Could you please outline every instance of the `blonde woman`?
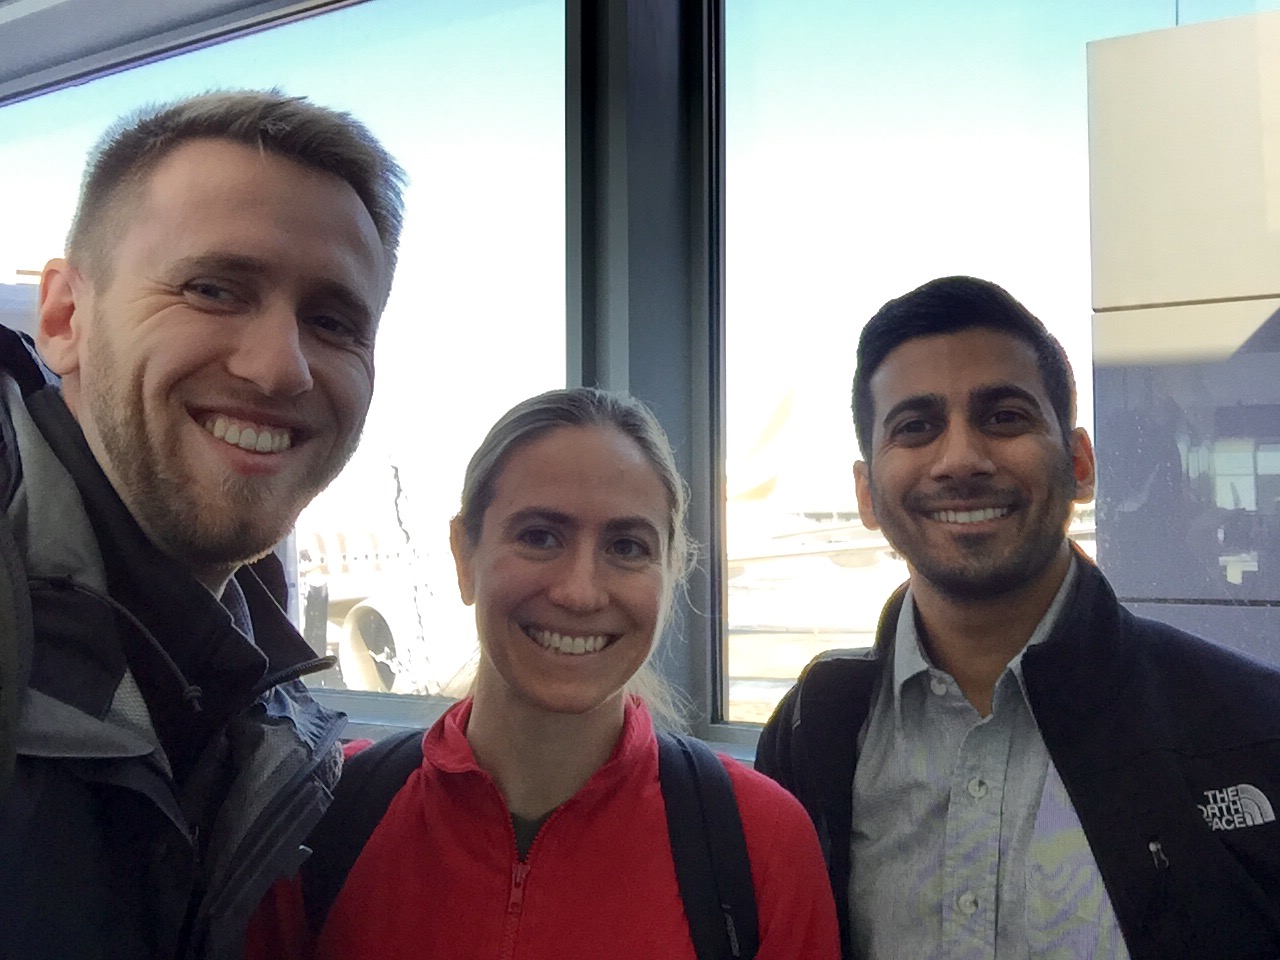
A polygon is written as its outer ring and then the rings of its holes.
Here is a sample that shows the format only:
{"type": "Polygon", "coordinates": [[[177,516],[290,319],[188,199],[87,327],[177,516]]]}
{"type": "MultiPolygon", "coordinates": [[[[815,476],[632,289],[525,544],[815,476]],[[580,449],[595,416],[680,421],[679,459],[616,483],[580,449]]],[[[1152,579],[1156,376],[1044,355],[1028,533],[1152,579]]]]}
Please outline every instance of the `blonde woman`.
{"type": "MultiPolygon", "coordinates": [[[[650,710],[634,689],[655,688],[648,662],[690,557],[684,522],[686,495],[666,438],[650,411],[633,399],[582,387],[548,393],[518,404],[494,425],[467,467],[460,512],[452,523],[451,540],[463,601],[475,607],[481,654],[474,694],[451,708],[422,739],[422,762],[391,801],[307,949],[319,958],[366,958],[694,960],[695,954],[677,880],[659,777],[658,753],[650,710]]],[[[840,955],[834,906],[816,836],[803,808],[779,786],[732,760],[724,760],[740,814],[757,904],[760,960],[833,960],[840,955]]],[[[267,906],[263,955],[278,956],[303,922],[285,894],[267,906]]]]}

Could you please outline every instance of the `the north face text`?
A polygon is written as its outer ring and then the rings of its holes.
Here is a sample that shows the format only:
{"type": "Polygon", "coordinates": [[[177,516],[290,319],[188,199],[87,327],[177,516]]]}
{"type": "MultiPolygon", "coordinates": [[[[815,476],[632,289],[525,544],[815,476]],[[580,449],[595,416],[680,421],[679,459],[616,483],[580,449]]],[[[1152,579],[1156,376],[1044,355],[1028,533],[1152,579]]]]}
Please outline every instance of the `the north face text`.
{"type": "Polygon", "coordinates": [[[1261,790],[1247,783],[1218,790],[1203,791],[1207,802],[1198,806],[1208,825],[1214,830],[1233,830],[1238,828],[1254,826],[1274,821],[1275,817],[1271,803],[1261,790]]]}

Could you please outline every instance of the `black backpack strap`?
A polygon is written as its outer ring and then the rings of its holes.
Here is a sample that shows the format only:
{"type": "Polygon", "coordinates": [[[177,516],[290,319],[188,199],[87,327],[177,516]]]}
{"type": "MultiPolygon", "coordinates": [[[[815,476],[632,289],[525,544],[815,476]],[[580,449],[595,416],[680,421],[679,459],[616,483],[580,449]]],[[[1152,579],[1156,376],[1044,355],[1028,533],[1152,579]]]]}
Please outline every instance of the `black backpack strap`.
{"type": "Polygon", "coordinates": [[[313,852],[300,869],[304,902],[309,928],[318,933],[357,858],[387,810],[392,799],[422,762],[423,728],[396,733],[379,740],[347,761],[330,805],[306,842],[313,852]]]}
{"type": "Polygon", "coordinates": [[[759,944],[757,906],[740,814],[728,773],[709,746],[694,738],[658,733],[659,777],[664,800],[675,868],[694,946],[699,960],[724,960],[755,957],[759,944]]]}

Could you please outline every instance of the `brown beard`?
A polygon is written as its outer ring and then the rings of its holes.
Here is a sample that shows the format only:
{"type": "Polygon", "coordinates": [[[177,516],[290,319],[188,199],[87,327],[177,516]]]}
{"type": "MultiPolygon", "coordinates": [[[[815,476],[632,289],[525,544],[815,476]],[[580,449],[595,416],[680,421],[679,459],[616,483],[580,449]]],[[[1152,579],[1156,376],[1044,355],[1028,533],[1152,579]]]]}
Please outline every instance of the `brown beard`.
{"type": "Polygon", "coordinates": [[[94,451],[118,495],[150,540],[166,555],[191,570],[229,570],[265,554],[290,531],[303,507],[337,475],[355,450],[358,431],[340,457],[317,463],[287,491],[274,492],[267,484],[236,476],[226,476],[212,493],[185,474],[185,463],[177,437],[149,434],[140,374],[123,369],[102,317],[95,315],[89,330],[89,354],[95,358],[92,377],[82,377],[81,418],[92,418],[103,449],[94,451]]]}

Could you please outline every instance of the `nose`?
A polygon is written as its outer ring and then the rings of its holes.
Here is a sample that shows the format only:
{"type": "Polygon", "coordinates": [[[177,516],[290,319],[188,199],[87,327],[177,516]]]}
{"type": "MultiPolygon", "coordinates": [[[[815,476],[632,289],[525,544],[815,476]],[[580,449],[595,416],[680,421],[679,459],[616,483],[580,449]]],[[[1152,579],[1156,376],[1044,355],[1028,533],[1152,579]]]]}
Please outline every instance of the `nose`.
{"type": "Polygon", "coordinates": [[[583,546],[567,551],[556,571],[554,580],[548,592],[550,602],[563,609],[577,613],[585,613],[601,609],[607,603],[608,595],[602,578],[603,574],[594,549],[583,546]]]}
{"type": "Polygon", "coordinates": [[[286,304],[269,304],[250,322],[241,327],[238,340],[227,363],[228,369],[234,376],[252,383],[267,397],[293,397],[309,390],[314,386],[309,363],[303,344],[296,312],[286,304]]]}
{"type": "Polygon", "coordinates": [[[988,439],[982,432],[966,422],[950,423],[938,442],[937,455],[932,465],[931,476],[938,480],[967,478],[994,474],[995,469],[988,447],[988,439]]]}

